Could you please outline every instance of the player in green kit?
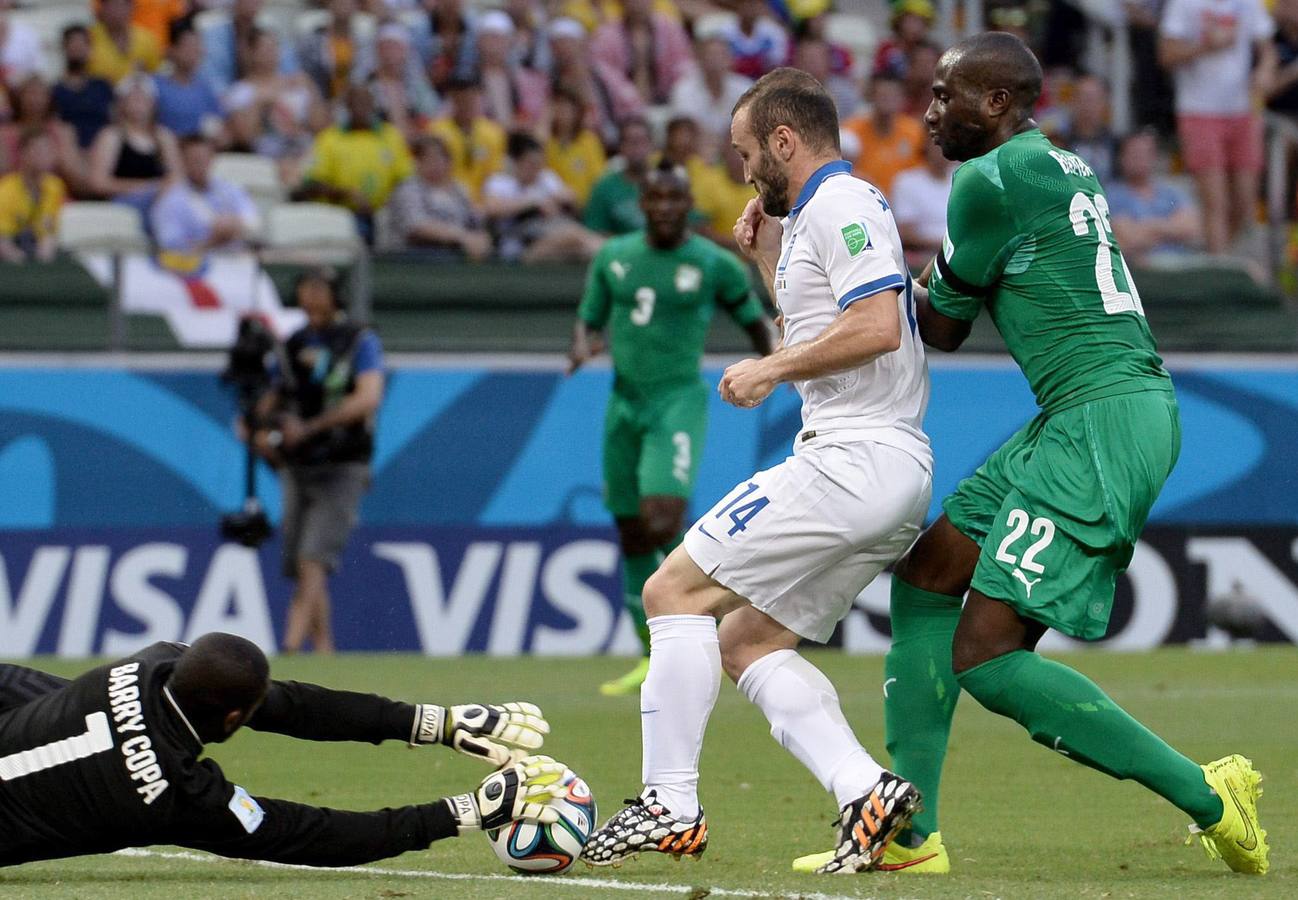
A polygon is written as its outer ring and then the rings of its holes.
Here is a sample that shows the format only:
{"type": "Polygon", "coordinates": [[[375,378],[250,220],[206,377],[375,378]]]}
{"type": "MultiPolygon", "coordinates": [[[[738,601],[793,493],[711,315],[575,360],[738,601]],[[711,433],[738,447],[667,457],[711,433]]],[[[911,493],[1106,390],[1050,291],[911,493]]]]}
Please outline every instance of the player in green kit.
{"type": "MultiPolygon", "coordinates": [[[[1081,158],[1052,146],[1029,116],[1041,90],[1041,66],[1019,38],[986,32],[948,49],[937,66],[926,122],[947,159],[961,161],[948,203],[948,236],[916,296],[921,335],[927,345],[950,352],[962,343],[983,306],[987,309],[1042,410],[956,488],[940,516],[896,567],[891,598],[893,642],[885,664],[885,721],[894,770],[920,789],[926,808],[886,853],[882,870],[945,873],[950,865],[937,822],[939,780],[956,699],[961,687],[987,709],[1019,722],[1035,742],[1115,778],[1136,780],[1188,814],[1208,853],[1238,872],[1266,873],[1268,848],[1256,811],[1261,776],[1238,754],[1199,767],[1131,717],[1083,674],[1033,652],[1048,627],[1078,639],[1100,639],[1107,629],[1117,576],[1125,570],[1150,510],[1177,459],[1181,438],[1176,401],[1143,313],[1139,296],[1110,227],[1107,202],[1093,172],[1081,158]]],[[[819,857],[803,857],[794,868],[813,868],[819,857]]]]}
{"type": "Polygon", "coordinates": [[[607,241],[591,264],[570,351],[570,373],[600,350],[607,326],[615,376],[605,420],[603,462],[606,504],[617,522],[623,555],[624,597],[644,649],[644,657],[630,673],[600,686],[606,696],[638,692],[648,670],[648,636],[641,594],[644,583],[679,539],[705,437],[707,405],[711,392],[700,376],[701,357],[713,312],[719,305],[747,332],[757,353],[771,353],[771,326],[751,290],[747,268],[732,254],[687,230],[687,219],[693,202],[685,170],[665,163],[648,173],[641,197],[647,229],[607,241]]]}

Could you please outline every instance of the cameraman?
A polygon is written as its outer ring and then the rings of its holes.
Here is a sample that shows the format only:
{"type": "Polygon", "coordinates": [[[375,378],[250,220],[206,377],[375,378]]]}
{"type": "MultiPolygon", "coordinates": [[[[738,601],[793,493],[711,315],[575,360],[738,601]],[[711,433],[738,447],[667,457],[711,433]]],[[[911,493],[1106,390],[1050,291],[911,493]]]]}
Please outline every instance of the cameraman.
{"type": "Polygon", "coordinates": [[[258,403],[254,444],[258,452],[280,470],[283,504],[283,557],[285,574],[298,582],[289,607],[283,646],[285,653],[298,653],[309,638],[316,652],[329,653],[334,649],[327,578],[337,567],[339,556],[357,520],[358,507],[369,485],[375,416],[384,396],[382,346],[371,328],[349,321],[341,305],[336,276],[329,269],[307,270],[294,285],[297,302],[309,323],[287,340],[281,362],[272,373],[272,387],[258,403]]]}

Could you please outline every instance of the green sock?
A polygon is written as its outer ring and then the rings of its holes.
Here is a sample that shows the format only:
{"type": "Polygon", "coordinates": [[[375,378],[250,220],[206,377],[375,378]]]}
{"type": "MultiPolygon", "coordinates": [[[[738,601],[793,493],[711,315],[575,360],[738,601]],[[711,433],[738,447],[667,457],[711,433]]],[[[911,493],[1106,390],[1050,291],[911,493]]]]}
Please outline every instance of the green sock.
{"type": "Polygon", "coordinates": [[[1134,779],[1187,813],[1202,828],[1218,823],[1223,815],[1222,802],[1209,787],[1199,766],[1178,752],[1130,716],[1085,676],[1059,663],[1024,650],[1017,650],[986,662],[958,675],[959,684],[986,708],[1015,720],[1030,732],[1032,739],[1081,763],[1118,779],[1134,779]]]}
{"type": "MultiPolygon", "coordinates": [[[[953,716],[960,688],[952,671],[952,639],[961,611],[961,598],[921,590],[894,576],[891,591],[891,646],[885,660],[885,702],[886,747],[891,757],[893,770],[919,788],[925,808],[913,818],[909,831],[921,841],[938,829],[939,784],[953,716]]],[[[899,838],[911,843],[909,834],[899,838]]]]}
{"type": "Polygon", "coordinates": [[[623,568],[624,604],[630,615],[643,649],[643,655],[647,656],[649,652],[649,635],[642,597],[644,584],[657,568],[663,558],[657,551],[645,554],[624,555],[623,568]]]}

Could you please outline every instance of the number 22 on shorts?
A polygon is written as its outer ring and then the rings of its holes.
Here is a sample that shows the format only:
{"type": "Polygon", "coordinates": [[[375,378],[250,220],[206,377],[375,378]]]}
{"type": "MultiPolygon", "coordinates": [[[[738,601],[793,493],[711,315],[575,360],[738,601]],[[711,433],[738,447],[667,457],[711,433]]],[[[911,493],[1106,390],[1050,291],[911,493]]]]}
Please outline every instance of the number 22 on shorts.
{"type": "Polygon", "coordinates": [[[1045,572],[1045,566],[1036,561],[1036,557],[1051,544],[1055,535],[1056,525],[1047,517],[1038,517],[1033,520],[1025,510],[1016,508],[1010,511],[1006,523],[1011,530],[1002,541],[996,553],[997,561],[1018,567],[1028,572],[1040,575],[1045,572]],[[1013,545],[1022,538],[1026,531],[1038,540],[1029,545],[1021,558],[1015,556],[1011,550],[1013,545]]]}

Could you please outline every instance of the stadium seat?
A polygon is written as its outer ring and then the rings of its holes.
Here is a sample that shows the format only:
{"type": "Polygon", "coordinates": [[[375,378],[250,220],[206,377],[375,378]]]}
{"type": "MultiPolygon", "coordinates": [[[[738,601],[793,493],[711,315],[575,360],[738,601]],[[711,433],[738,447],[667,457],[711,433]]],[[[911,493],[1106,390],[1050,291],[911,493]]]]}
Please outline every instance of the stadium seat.
{"type": "Polygon", "coordinates": [[[44,66],[40,74],[47,81],[55,81],[61,75],[63,64],[60,42],[63,28],[72,23],[88,24],[94,20],[86,2],[70,3],[44,1],[37,7],[12,10],[9,14],[10,21],[22,23],[32,28],[37,34],[43,54],[44,66]]]}
{"type": "Polygon", "coordinates": [[[308,264],[348,264],[365,250],[352,213],[342,207],[320,203],[286,203],[272,207],[266,217],[265,239],[267,248],[263,253],[263,258],[268,261],[308,264]]]}
{"type": "Polygon", "coordinates": [[[123,204],[103,202],[73,202],[65,205],[60,213],[59,236],[60,247],[67,251],[132,252],[149,252],[150,246],[139,212],[132,207],[123,204]]]}
{"type": "Polygon", "coordinates": [[[221,153],[216,156],[212,172],[215,176],[239,185],[250,194],[259,207],[266,209],[283,201],[285,194],[284,188],[279,178],[279,172],[273,160],[256,154],[236,153],[221,153]]]}
{"type": "Polygon", "coordinates": [[[844,46],[852,52],[857,70],[868,73],[877,46],[880,40],[879,32],[868,16],[857,13],[839,13],[829,13],[826,21],[825,34],[833,41],[844,46]]]}

